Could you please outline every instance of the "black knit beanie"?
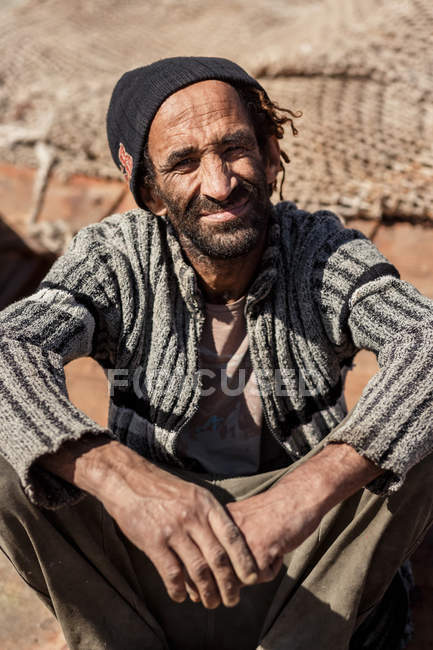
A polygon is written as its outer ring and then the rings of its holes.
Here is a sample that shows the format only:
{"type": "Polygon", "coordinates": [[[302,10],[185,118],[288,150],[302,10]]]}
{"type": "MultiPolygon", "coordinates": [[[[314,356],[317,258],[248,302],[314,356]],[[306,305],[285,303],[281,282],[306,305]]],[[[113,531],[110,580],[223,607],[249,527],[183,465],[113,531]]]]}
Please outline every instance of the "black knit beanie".
{"type": "Polygon", "coordinates": [[[139,170],[151,123],[159,107],[170,95],[183,88],[194,83],[206,80],[220,80],[235,86],[252,86],[262,90],[261,85],[238,65],[226,59],[209,57],[176,57],[157,61],[149,65],[126,72],[117,83],[113,91],[107,115],[107,132],[110,149],[114,161],[129,181],[130,188],[137,204],[145,209],[139,190],[141,182],[139,170]]]}

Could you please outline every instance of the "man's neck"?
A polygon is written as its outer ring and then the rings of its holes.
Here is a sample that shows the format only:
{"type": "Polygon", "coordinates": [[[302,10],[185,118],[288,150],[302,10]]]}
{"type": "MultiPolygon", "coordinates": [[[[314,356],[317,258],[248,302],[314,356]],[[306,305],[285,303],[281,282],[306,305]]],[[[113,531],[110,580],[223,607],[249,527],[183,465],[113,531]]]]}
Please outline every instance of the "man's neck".
{"type": "Polygon", "coordinates": [[[240,257],[228,259],[220,259],[210,258],[199,251],[189,242],[184,241],[180,238],[181,244],[185,254],[196,272],[206,301],[210,303],[229,304],[234,302],[245,294],[256,274],[266,243],[267,230],[265,230],[254,248],[248,253],[240,257]]]}

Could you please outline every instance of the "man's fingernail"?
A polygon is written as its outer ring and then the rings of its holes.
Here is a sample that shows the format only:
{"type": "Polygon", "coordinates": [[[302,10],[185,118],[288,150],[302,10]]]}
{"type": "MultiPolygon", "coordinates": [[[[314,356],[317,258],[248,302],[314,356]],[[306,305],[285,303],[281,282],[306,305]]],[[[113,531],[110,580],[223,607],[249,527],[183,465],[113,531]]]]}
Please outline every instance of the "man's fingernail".
{"type": "Polygon", "coordinates": [[[258,574],[256,572],[252,572],[254,573],[249,574],[245,580],[245,583],[249,585],[256,583],[258,578],[258,574]]]}

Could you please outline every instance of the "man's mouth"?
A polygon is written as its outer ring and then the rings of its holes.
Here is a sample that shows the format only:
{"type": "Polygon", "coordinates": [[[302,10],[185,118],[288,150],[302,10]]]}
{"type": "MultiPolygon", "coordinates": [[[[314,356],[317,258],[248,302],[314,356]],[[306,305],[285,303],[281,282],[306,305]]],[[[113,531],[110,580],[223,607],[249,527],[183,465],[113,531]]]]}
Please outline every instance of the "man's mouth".
{"type": "Polygon", "coordinates": [[[230,221],[243,216],[249,210],[249,197],[243,197],[242,199],[232,205],[226,207],[217,211],[211,212],[202,212],[199,219],[207,222],[220,223],[230,221]]]}

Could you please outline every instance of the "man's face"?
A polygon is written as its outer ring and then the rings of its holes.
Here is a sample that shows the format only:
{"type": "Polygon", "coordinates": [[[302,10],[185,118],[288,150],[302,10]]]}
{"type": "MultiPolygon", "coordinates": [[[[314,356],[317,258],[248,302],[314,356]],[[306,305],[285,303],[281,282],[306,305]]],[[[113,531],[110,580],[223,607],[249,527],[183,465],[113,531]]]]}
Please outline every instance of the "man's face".
{"type": "Polygon", "coordinates": [[[245,255],[256,246],[267,225],[270,208],[268,186],[275,178],[279,164],[265,162],[259,150],[253,128],[236,90],[228,84],[217,81],[205,81],[191,85],[173,94],[161,105],[151,125],[147,147],[155,170],[155,186],[146,202],[157,214],[167,214],[184,245],[191,244],[202,253],[211,258],[227,259],[245,255]]]}

